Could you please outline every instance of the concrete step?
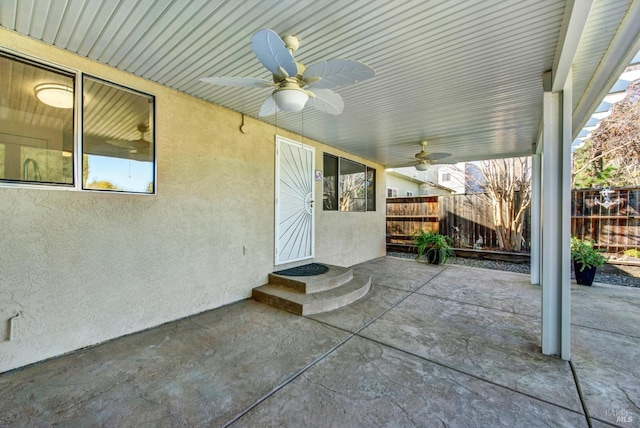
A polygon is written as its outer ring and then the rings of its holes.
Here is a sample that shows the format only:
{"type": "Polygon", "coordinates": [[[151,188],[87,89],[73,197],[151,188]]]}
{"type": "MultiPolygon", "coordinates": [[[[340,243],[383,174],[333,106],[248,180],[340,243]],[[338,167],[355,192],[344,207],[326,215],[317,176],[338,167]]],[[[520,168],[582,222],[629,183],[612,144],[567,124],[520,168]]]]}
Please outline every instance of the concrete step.
{"type": "Polygon", "coordinates": [[[347,305],[363,297],[370,290],[371,284],[371,276],[352,275],[352,278],[347,282],[339,286],[322,291],[304,294],[286,284],[269,284],[253,289],[252,297],[256,300],[298,315],[309,315],[334,310],[347,305]]]}
{"type": "Polygon", "coordinates": [[[283,285],[293,289],[301,293],[310,294],[328,290],[342,285],[350,281],[353,277],[353,273],[352,269],[337,266],[327,265],[330,269],[326,274],[311,276],[286,276],[273,273],[269,273],[269,284],[278,285],[283,285]]]}

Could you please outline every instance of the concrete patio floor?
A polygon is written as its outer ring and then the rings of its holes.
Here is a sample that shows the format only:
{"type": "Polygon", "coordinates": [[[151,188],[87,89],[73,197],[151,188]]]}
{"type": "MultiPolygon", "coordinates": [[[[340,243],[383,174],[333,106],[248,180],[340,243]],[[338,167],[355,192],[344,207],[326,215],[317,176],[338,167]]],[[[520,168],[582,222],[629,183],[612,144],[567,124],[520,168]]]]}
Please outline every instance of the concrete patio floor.
{"type": "Polygon", "coordinates": [[[304,318],[252,301],[247,300],[22,369],[0,375],[0,427],[35,426],[226,426],[242,427],[287,426],[295,427],[450,426],[502,426],[639,427],[640,419],[640,289],[597,284],[592,287],[572,286],[572,363],[540,354],[540,287],[530,285],[528,275],[456,266],[430,266],[410,260],[383,257],[354,267],[354,272],[373,276],[373,288],[363,299],[345,308],[304,318]]]}

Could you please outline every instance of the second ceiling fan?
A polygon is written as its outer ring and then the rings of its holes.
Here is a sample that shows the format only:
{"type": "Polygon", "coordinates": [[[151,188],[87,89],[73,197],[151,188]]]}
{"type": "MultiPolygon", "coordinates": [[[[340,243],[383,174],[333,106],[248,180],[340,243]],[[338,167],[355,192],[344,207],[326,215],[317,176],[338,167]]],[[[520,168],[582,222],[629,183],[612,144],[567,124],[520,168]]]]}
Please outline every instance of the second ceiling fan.
{"type": "Polygon", "coordinates": [[[420,142],[421,148],[420,152],[416,153],[414,157],[416,160],[415,168],[420,171],[424,171],[431,165],[436,163],[439,164],[452,164],[456,163],[453,159],[445,160],[441,160],[452,155],[449,153],[430,153],[426,151],[427,141],[423,140],[424,141],[420,142]]]}

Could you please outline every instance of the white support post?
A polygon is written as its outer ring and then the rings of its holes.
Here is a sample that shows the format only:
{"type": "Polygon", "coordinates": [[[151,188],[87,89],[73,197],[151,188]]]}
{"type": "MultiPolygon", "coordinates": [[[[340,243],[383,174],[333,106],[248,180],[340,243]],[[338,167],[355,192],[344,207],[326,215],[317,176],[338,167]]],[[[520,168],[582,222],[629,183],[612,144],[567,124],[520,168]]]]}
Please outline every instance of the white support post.
{"type": "Polygon", "coordinates": [[[550,92],[545,85],[543,114],[542,191],[542,241],[544,248],[542,255],[542,354],[558,356],[565,360],[570,360],[570,294],[571,290],[569,257],[570,211],[570,182],[571,100],[571,77],[568,77],[564,92],[550,92]]]}
{"type": "Polygon", "coordinates": [[[573,86],[572,79],[572,72],[569,72],[564,87],[562,99],[562,107],[563,111],[561,153],[562,167],[561,190],[563,203],[561,207],[561,242],[562,268],[561,273],[562,283],[562,314],[561,325],[562,329],[561,350],[561,358],[567,361],[571,359],[571,284],[570,276],[571,264],[570,242],[571,232],[571,183],[572,161],[571,145],[573,141],[572,128],[573,99],[572,90],[573,86]]]}
{"type": "MultiPolygon", "coordinates": [[[[542,185],[541,168],[542,158],[540,154],[534,153],[532,156],[532,172],[531,205],[530,211],[531,215],[531,237],[530,255],[531,277],[531,284],[540,285],[541,271],[542,244],[541,235],[541,220],[542,216],[541,193],[542,185]]],[[[541,141],[539,144],[542,145],[541,141]]]]}

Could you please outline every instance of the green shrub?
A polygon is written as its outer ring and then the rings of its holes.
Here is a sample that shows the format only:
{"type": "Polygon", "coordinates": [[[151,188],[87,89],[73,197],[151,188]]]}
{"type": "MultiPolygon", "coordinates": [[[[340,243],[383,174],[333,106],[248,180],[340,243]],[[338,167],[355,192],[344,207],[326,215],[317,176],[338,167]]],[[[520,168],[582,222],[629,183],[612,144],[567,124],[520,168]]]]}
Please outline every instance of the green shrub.
{"type": "Polygon", "coordinates": [[[624,255],[629,257],[640,258],[640,250],[636,249],[628,249],[624,251],[624,255]]]}
{"type": "Polygon", "coordinates": [[[602,267],[606,261],[606,258],[597,250],[593,248],[593,243],[590,241],[581,240],[573,235],[571,238],[571,259],[582,265],[580,272],[584,271],[584,269],[594,267],[602,267]]]}
{"type": "Polygon", "coordinates": [[[420,257],[425,256],[428,258],[435,258],[438,253],[440,256],[440,264],[444,263],[449,256],[455,256],[455,253],[451,247],[453,246],[452,240],[448,236],[433,232],[427,232],[423,230],[419,230],[413,234],[414,241],[412,242],[416,245],[418,252],[417,261],[420,257]]]}

